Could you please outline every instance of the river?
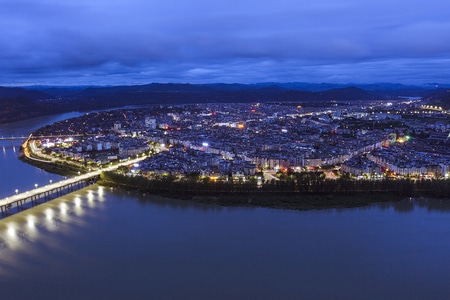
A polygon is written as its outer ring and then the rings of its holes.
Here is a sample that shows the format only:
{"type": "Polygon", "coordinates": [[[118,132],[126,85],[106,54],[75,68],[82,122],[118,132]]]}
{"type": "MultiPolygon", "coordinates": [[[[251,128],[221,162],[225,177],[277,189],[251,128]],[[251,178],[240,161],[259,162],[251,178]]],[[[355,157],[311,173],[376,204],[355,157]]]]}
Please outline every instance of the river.
{"type": "MultiPolygon", "coordinates": [[[[205,205],[101,187],[94,185],[23,212],[0,220],[0,294],[3,299],[446,299],[450,293],[450,206],[448,201],[408,200],[393,204],[382,204],[356,209],[333,209],[309,211],[294,211],[257,208],[236,208],[205,205]]],[[[46,173],[17,160],[18,145],[14,147],[6,141],[0,161],[1,178],[0,195],[11,195],[16,187],[31,189],[36,182],[44,184],[50,179],[58,180],[57,176],[46,173]]],[[[23,132],[17,132],[17,123],[0,126],[0,136],[26,134],[31,130],[54,120],[44,119],[33,123],[21,122],[23,132]]]]}

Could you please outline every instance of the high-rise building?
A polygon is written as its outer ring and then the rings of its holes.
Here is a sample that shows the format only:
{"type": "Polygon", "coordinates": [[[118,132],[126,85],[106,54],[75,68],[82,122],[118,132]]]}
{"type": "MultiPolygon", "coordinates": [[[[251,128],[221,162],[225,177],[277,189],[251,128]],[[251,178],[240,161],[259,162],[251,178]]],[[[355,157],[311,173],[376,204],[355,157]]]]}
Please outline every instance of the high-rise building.
{"type": "Polygon", "coordinates": [[[145,116],[145,127],[149,129],[156,129],[156,120],[153,118],[147,116],[146,118],[145,116]]]}

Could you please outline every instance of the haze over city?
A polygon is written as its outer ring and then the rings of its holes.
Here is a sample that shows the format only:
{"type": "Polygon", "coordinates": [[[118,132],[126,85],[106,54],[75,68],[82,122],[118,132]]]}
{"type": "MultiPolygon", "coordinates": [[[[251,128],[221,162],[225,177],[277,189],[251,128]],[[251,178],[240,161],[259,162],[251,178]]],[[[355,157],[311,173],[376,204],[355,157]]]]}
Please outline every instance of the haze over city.
{"type": "Polygon", "coordinates": [[[192,1],[96,0],[70,2],[34,0],[0,0],[0,48],[0,85],[9,86],[32,85],[102,85],[135,84],[154,82],[185,82],[194,83],[231,82],[248,83],[273,81],[286,82],[300,81],[305,82],[355,83],[392,82],[407,84],[446,83],[450,69],[450,24],[447,13],[450,4],[445,0],[419,1],[392,1],[382,0],[374,2],[319,0],[315,1],[273,0],[264,1],[246,0],[237,2],[196,0],[192,1]]]}

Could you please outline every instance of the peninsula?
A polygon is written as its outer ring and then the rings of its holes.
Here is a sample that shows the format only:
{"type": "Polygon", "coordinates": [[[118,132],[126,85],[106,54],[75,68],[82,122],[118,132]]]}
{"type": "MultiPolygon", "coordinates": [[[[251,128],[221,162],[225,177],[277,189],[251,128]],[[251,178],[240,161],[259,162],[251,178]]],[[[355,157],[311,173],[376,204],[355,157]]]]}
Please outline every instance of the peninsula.
{"type": "Polygon", "coordinates": [[[450,189],[449,179],[450,155],[450,113],[441,107],[430,106],[418,99],[404,99],[393,101],[332,101],[301,105],[295,102],[275,103],[228,103],[151,106],[134,109],[121,109],[91,113],[46,126],[33,132],[28,144],[24,145],[24,153],[39,160],[40,166],[58,166],[62,170],[76,172],[88,172],[139,157],[145,158],[138,164],[130,164],[119,168],[113,173],[103,172],[102,182],[175,197],[222,204],[257,205],[302,209],[306,207],[362,205],[394,197],[448,197],[450,189]]]}

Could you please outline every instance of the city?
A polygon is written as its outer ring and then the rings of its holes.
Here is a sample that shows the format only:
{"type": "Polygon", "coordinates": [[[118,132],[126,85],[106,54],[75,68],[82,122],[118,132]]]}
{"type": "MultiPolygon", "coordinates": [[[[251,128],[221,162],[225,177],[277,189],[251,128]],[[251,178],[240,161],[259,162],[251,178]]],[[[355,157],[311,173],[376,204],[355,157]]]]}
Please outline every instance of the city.
{"type": "Polygon", "coordinates": [[[430,179],[448,178],[450,170],[450,113],[440,108],[427,106],[417,99],[405,99],[391,102],[364,101],[333,102],[307,107],[289,103],[266,103],[244,104],[235,103],[159,106],[137,109],[122,109],[93,113],[49,125],[34,132],[33,136],[47,136],[38,142],[39,151],[33,151],[37,155],[44,155],[78,164],[87,169],[97,169],[116,162],[144,155],[149,157],[125,171],[129,175],[151,178],[168,175],[178,178],[195,174],[215,180],[226,180],[230,178],[247,180],[259,173],[258,181],[277,180],[289,172],[322,171],[330,178],[346,173],[357,179],[405,178],[430,179]]]}
{"type": "Polygon", "coordinates": [[[0,245],[0,292],[3,299],[125,299],[194,300],[353,299],[398,300],[447,299],[450,294],[450,75],[450,26],[447,0],[416,1],[250,0],[239,1],[131,0],[0,0],[0,245]]]}

